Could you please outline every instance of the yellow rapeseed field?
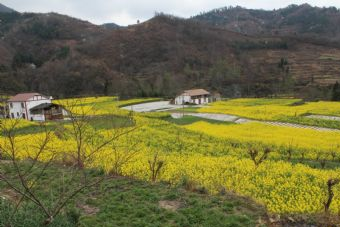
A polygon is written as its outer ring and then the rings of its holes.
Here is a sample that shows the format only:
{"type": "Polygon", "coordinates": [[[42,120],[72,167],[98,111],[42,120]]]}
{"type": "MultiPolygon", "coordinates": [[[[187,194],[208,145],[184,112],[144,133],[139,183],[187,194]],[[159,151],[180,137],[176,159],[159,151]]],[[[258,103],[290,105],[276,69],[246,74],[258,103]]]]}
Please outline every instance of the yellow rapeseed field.
{"type": "MultiPolygon", "coordinates": [[[[137,114],[134,119],[138,129],[127,135],[119,138],[114,144],[106,147],[100,152],[95,154],[90,162],[86,163],[87,167],[103,168],[106,172],[110,172],[120,155],[135,153],[130,159],[120,167],[123,175],[130,176],[145,180],[150,180],[149,161],[157,151],[160,160],[164,161],[165,165],[158,180],[164,180],[174,184],[180,183],[184,178],[188,179],[212,193],[217,193],[223,190],[229,190],[239,194],[248,196],[265,205],[270,212],[279,213],[313,213],[322,212],[324,203],[327,197],[327,180],[331,178],[340,178],[339,168],[329,169],[313,168],[305,164],[289,162],[281,153],[293,143],[296,149],[303,149],[306,153],[306,158],[314,159],[317,151],[326,152],[334,149],[340,154],[336,147],[338,140],[340,143],[340,133],[327,132],[266,125],[261,123],[252,123],[237,125],[214,124],[205,122],[197,122],[190,125],[181,126],[159,119],[137,114]],[[257,143],[273,147],[273,154],[265,161],[256,168],[247,153],[248,145],[257,143]],[[135,143],[133,149],[129,146],[135,143]]],[[[22,158],[39,151],[37,145],[44,134],[38,132],[34,133],[27,133],[23,131],[17,137],[15,142],[22,158]]],[[[47,151],[66,152],[74,152],[76,144],[70,137],[61,138],[53,133],[52,142],[48,147],[47,151]]],[[[102,108],[100,113],[105,114],[111,112],[111,107],[118,111],[118,105],[113,97],[104,97],[100,98],[88,98],[78,108],[96,103],[102,108]]],[[[331,212],[340,212],[340,185],[334,188],[334,200],[331,206],[331,212]]],[[[19,124],[22,129],[33,127],[37,124],[23,121],[19,124]]],[[[105,136],[111,129],[99,129],[95,133],[105,136]]],[[[47,152],[40,159],[45,161],[50,157],[51,153],[47,152]]],[[[0,143],[3,147],[7,141],[0,136],[0,143]]],[[[318,109],[312,110],[322,112],[325,104],[318,109]]],[[[129,100],[125,103],[136,103],[137,100],[129,100]]],[[[276,116],[279,111],[274,111],[270,116],[276,116]]],[[[280,100],[288,106],[290,101],[280,100]]],[[[331,107],[330,109],[336,115],[336,110],[331,107]]],[[[69,127],[66,122],[63,127],[69,127]]]]}
{"type": "Polygon", "coordinates": [[[158,101],[158,98],[145,98],[124,100],[120,100],[116,97],[109,96],[97,97],[77,98],[57,100],[53,102],[64,106],[69,109],[74,113],[79,114],[105,115],[110,114],[123,114],[127,112],[118,108],[121,106],[131,105],[140,103],[154,101],[158,101]]]}
{"type": "Polygon", "coordinates": [[[224,125],[222,124],[213,124],[201,121],[203,122],[197,122],[193,124],[185,126],[188,129],[200,132],[203,132],[209,135],[222,138],[232,139],[241,142],[258,142],[280,146],[294,145],[295,147],[313,150],[318,150],[326,152],[334,150],[339,152],[340,156],[340,132],[330,131],[320,131],[312,129],[296,128],[285,126],[277,126],[259,122],[251,122],[243,124],[224,125]]]}
{"type": "Polygon", "coordinates": [[[245,117],[252,119],[265,120],[279,120],[285,117],[295,117],[310,114],[328,115],[335,116],[340,116],[340,102],[330,102],[322,101],[316,102],[298,103],[302,100],[294,99],[260,99],[249,98],[245,99],[234,99],[227,101],[222,101],[213,103],[209,106],[198,110],[199,112],[218,113],[230,114],[245,117]]]}

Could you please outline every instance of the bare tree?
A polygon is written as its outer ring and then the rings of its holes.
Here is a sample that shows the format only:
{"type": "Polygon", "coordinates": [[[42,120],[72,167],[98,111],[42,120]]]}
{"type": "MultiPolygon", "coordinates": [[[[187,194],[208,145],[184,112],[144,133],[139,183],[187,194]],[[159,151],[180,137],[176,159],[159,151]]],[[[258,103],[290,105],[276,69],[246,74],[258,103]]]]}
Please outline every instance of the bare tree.
{"type": "Polygon", "coordinates": [[[288,148],[285,149],[285,152],[287,157],[287,161],[291,161],[291,159],[293,155],[294,151],[296,148],[293,143],[293,142],[292,140],[289,144],[288,148]]]}
{"type": "Polygon", "coordinates": [[[332,150],[331,149],[330,154],[332,158],[333,163],[335,160],[336,162],[337,152],[333,150],[332,150]]]}
{"type": "Polygon", "coordinates": [[[163,170],[165,163],[165,161],[161,159],[158,152],[156,152],[153,156],[153,158],[148,161],[149,166],[149,170],[151,174],[151,180],[152,182],[156,182],[156,181],[160,175],[162,170],[163,170]]]}
{"type": "Polygon", "coordinates": [[[251,146],[251,147],[248,148],[248,153],[250,156],[250,157],[254,163],[256,168],[264,161],[268,158],[269,152],[270,154],[272,150],[268,147],[264,148],[260,148],[251,146]],[[262,153],[261,151],[262,149],[262,153]]]}
{"type": "MultiPolygon", "coordinates": [[[[11,221],[15,216],[20,207],[23,202],[31,202],[39,208],[36,212],[41,212],[45,218],[43,224],[48,225],[54,221],[55,217],[59,215],[66,205],[77,195],[83,191],[99,184],[104,180],[112,178],[111,176],[103,175],[88,179],[86,168],[93,160],[98,153],[111,146],[121,137],[130,133],[138,128],[133,123],[133,115],[123,116],[128,123],[123,122],[119,127],[100,131],[95,129],[93,121],[99,118],[91,113],[92,107],[85,109],[80,108],[77,112],[69,111],[68,121],[64,122],[60,122],[57,128],[64,128],[55,133],[55,128],[47,127],[47,124],[41,123],[35,126],[40,133],[36,136],[34,141],[26,142],[27,137],[21,138],[20,131],[20,124],[22,120],[16,119],[0,119],[0,132],[2,136],[0,139],[0,151],[10,159],[10,172],[0,168],[0,180],[6,183],[8,187],[21,197],[16,204],[12,214],[8,221],[8,225],[11,226],[11,221]],[[70,156],[76,158],[71,161],[65,174],[69,174],[70,182],[76,182],[72,185],[67,185],[62,178],[60,183],[62,190],[57,190],[54,200],[46,202],[39,193],[39,189],[44,187],[42,179],[45,173],[50,170],[63,161],[63,156],[68,152],[70,156]],[[75,140],[75,147],[69,147],[67,152],[64,152],[54,146],[54,140],[57,137],[61,138],[66,137],[75,140]],[[125,124],[129,126],[125,128],[125,124]]],[[[109,115],[107,121],[114,120],[117,116],[109,115]]],[[[67,168],[64,166],[56,167],[60,169],[67,168]]],[[[130,158],[125,157],[125,161],[130,158]]],[[[77,106],[70,106],[74,108],[77,106]]]]}
{"type": "Polygon", "coordinates": [[[66,129],[64,133],[71,137],[76,143],[75,147],[72,151],[67,153],[71,158],[75,160],[76,167],[80,169],[84,168],[86,163],[90,161],[99,152],[113,144],[118,138],[131,132],[137,129],[138,126],[126,127],[134,123],[132,112],[127,116],[121,118],[123,122],[121,124],[119,128],[112,125],[112,129],[108,130],[104,133],[98,133],[95,125],[101,120],[105,119],[108,125],[109,124],[115,121],[116,115],[110,114],[103,116],[98,115],[97,112],[98,108],[94,105],[86,105],[80,98],[65,102],[69,112],[68,119],[70,123],[71,127],[66,129]]]}
{"type": "Polygon", "coordinates": [[[303,163],[303,162],[305,159],[306,150],[300,150],[300,158],[299,162],[302,163],[303,163]]]}
{"type": "Polygon", "coordinates": [[[14,172],[14,176],[11,176],[1,169],[0,176],[0,180],[6,183],[8,187],[21,196],[19,201],[16,206],[11,218],[15,215],[19,207],[24,200],[29,200],[39,207],[46,217],[48,219],[52,221],[54,216],[52,211],[49,211],[47,207],[44,203],[33,190],[34,186],[38,183],[42,175],[51,163],[54,157],[54,156],[49,147],[51,140],[51,133],[43,124],[39,125],[44,128],[43,136],[38,139],[34,144],[27,144],[23,147],[17,136],[20,120],[16,119],[11,120],[0,120],[0,126],[2,138],[0,148],[5,155],[10,159],[12,168],[14,172]],[[41,169],[40,174],[36,175],[32,174],[32,172],[37,166],[41,156],[48,157],[41,169]],[[23,155],[31,161],[24,167],[20,164],[20,160],[23,155]]]}
{"type": "Polygon", "coordinates": [[[132,161],[139,152],[140,151],[140,147],[141,141],[137,138],[130,135],[125,135],[123,141],[120,143],[114,143],[112,146],[112,153],[111,155],[113,159],[112,162],[112,167],[111,174],[116,175],[121,175],[122,173],[122,168],[128,163],[132,161]]]}
{"type": "Polygon", "coordinates": [[[340,183],[340,179],[329,179],[327,182],[327,186],[328,198],[326,202],[324,204],[324,208],[326,213],[328,212],[333,199],[334,195],[333,187],[340,183]]]}
{"type": "Polygon", "coordinates": [[[315,161],[319,162],[320,165],[323,170],[326,167],[327,161],[329,158],[329,154],[321,151],[317,151],[319,152],[316,152],[316,156],[315,161]]]}

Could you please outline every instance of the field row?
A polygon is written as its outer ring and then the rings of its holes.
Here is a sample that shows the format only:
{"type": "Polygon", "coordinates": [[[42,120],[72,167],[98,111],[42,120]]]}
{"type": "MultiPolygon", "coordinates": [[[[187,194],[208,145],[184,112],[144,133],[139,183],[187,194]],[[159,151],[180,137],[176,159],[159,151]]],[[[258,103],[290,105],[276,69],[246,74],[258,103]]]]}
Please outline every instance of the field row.
{"type": "Polygon", "coordinates": [[[340,122],[333,120],[309,118],[305,116],[310,115],[340,116],[340,102],[327,102],[323,101],[315,102],[304,102],[298,99],[232,99],[234,100],[216,102],[204,108],[195,109],[195,111],[206,113],[218,113],[229,114],[256,120],[285,122],[309,125],[333,128],[340,128],[340,122]]]}
{"type": "MultiPolygon", "coordinates": [[[[99,99],[91,99],[72,106],[80,113],[89,113],[93,103],[101,107],[100,114],[94,114],[87,120],[91,121],[84,130],[88,136],[86,145],[81,152],[85,152],[85,156],[89,156],[83,164],[87,167],[94,167],[102,169],[108,173],[121,174],[145,180],[167,181],[174,185],[184,180],[188,181],[212,193],[218,193],[225,190],[248,196],[265,205],[270,212],[279,213],[315,213],[322,212],[327,198],[327,181],[331,179],[340,178],[339,168],[340,164],[340,132],[325,132],[308,129],[300,129],[268,125],[262,123],[226,124],[211,121],[207,122],[198,120],[185,124],[178,124],[174,121],[169,119],[167,113],[130,114],[126,111],[118,109],[119,103],[110,98],[99,99]],[[102,140],[121,133],[124,134],[102,148],[92,156],[91,153],[102,140]],[[156,174],[152,163],[161,166],[156,174]],[[129,124],[122,124],[125,120],[129,124]],[[117,121],[121,123],[112,124],[117,121]]],[[[48,128],[53,132],[45,152],[38,157],[42,162],[50,159],[52,154],[57,156],[59,161],[67,163],[72,162],[77,150],[77,142],[72,135],[72,125],[67,122],[62,123],[47,123],[48,128]]],[[[44,134],[36,123],[21,121],[17,130],[18,135],[15,139],[16,150],[20,155],[16,158],[25,159],[38,153],[40,144],[44,134]]],[[[340,212],[340,186],[336,185],[334,189],[334,199],[330,208],[332,212],[340,212]]],[[[1,147],[11,147],[11,143],[2,136],[0,142],[1,147]]],[[[261,106],[264,101],[268,105],[271,100],[258,100],[259,104],[253,101],[252,106],[261,106]]],[[[290,105],[287,100],[280,100],[286,105],[290,105]]],[[[10,127],[11,121],[4,121],[10,127]]],[[[133,103],[137,100],[130,101],[126,103],[133,103]]],[[[1,154],[5,156],[11,154],[1,154]]]]}

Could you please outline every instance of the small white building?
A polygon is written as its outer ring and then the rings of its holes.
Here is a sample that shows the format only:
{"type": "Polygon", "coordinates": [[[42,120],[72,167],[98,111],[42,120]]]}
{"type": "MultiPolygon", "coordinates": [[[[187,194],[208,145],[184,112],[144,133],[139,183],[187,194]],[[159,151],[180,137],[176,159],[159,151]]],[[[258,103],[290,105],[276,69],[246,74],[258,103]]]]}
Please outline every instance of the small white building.
{"type": "Polygon", "coordinates": [[[69,116],[69,112],[62,106],[57,104],[51,103],[44,103],[30,109],[30,113],[32,117],[33,120],[41,121],[52,120],[63,120],[65,117],[69,116]]]}
{"type": "Polygon", "coordinates": [[[211,96],[209,92],[203,89],[193,89],[191,90],[186,90],[181,94],[175,98],[175,103],[176,105],[193,104],[198,104],[196,105],[202,104],[206,104],[211,102],[211,96]]]}
{"type": "Polygon", "coordinates": [[[52,97],[48,97],[37,93],[23,93],[15,95],[8,100],[8,105],[9,117],[13,119],[18,119],[20,118],[33,121],[43,121],[50,120],[63,119],[63,116],[68,113],[62,106],[58,105],[52,103],[52,97]]]}

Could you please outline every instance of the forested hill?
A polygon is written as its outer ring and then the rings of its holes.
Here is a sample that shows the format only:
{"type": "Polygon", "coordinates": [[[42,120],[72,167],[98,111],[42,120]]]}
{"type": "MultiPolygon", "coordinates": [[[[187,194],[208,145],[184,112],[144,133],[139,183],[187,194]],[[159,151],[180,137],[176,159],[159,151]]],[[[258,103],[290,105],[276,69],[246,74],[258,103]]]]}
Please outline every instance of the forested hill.
{"type": "Polygon", "coordinates": [[[10,13],[15,11],[14,10],[10,8],[9,8],[4,5],[0,3],[0,12],[6,13],[10,13]]]}
{"type": "Polygon", "coordinates": [[[326,40],[336,41],[340,42],[340,10],[334,7],[325,8],[313,7],[307,4],[301,5],[291,5],[285,8],[269,11],[248,9],[240,7],[226,7],[213,10],[193,17],[194,20],[202,21],[214,25],[245,34],[256,35],[266,35],[285,36],[306,37],[318,39],[322,38],[326,40]]]}
{"type": "Polygon", "coordinates": [[[60,97],[80,95],[108,95],[119,94],[123,96],[164,96],[171,97],[183,89],[194,88],[205,88],[231,97],[248,95],[265,96],[294,93],[310,97],[328,97],[330,89],[340,77],[340,51],[335,44],[328,42],[322,43],[300,37],[291,37],[268,35],[247,35],[192,19],[182,19],[167,15],[160,14],[146,22],[117,29],[110,29],[63,15],[52,13],[47,14],[15,13],[0,13],[0,93],[10,94],[26,91],[36,91],[60,97]]]}

